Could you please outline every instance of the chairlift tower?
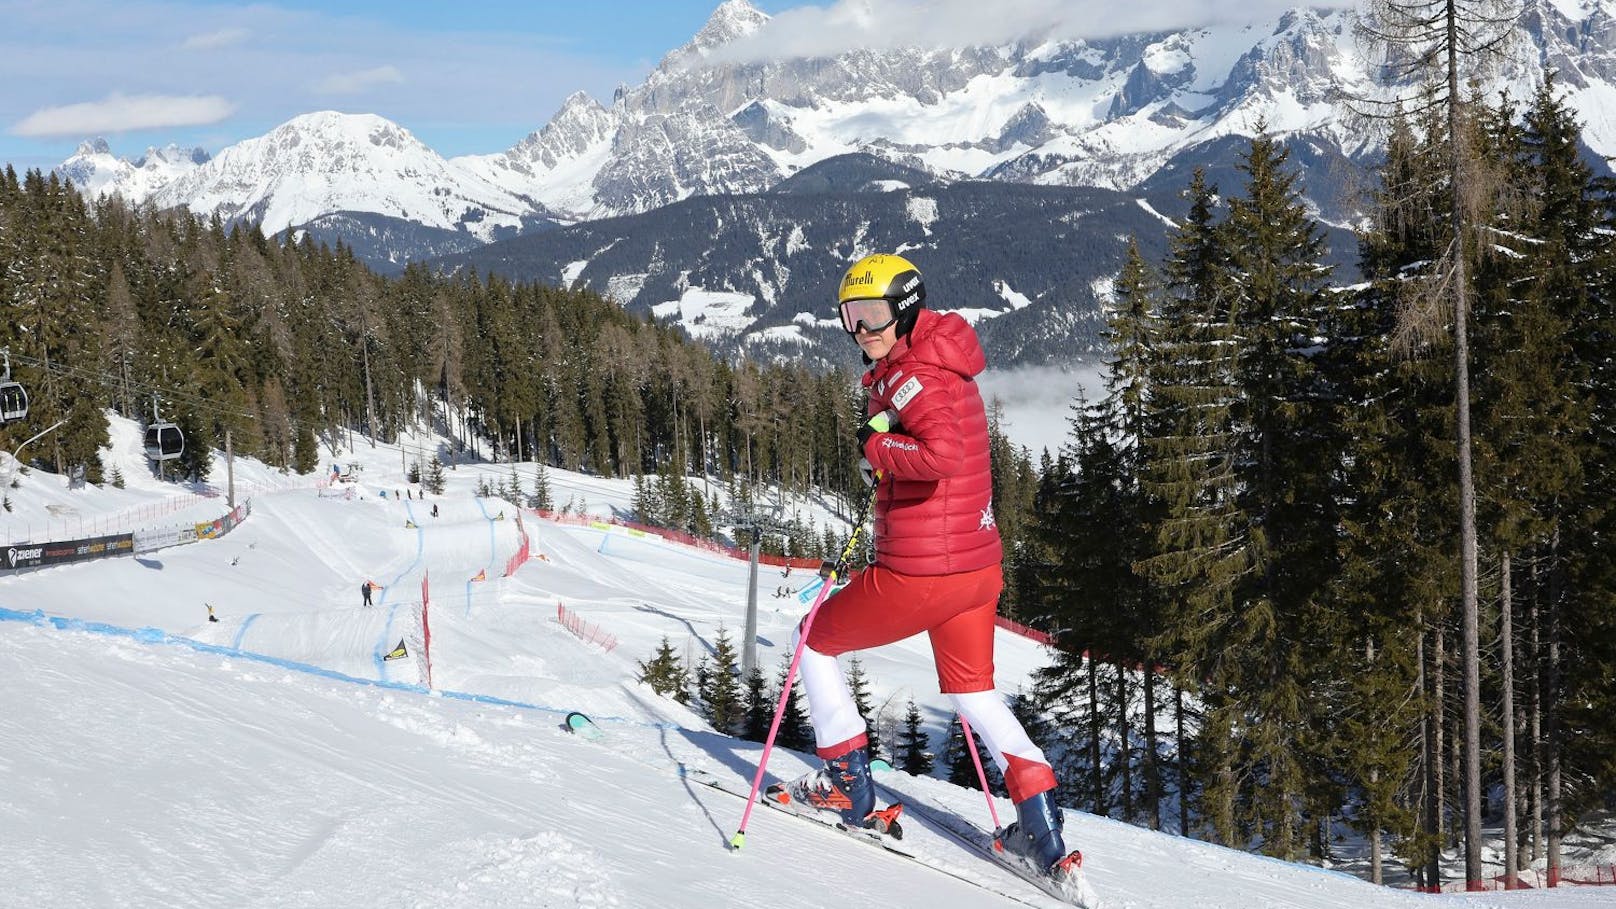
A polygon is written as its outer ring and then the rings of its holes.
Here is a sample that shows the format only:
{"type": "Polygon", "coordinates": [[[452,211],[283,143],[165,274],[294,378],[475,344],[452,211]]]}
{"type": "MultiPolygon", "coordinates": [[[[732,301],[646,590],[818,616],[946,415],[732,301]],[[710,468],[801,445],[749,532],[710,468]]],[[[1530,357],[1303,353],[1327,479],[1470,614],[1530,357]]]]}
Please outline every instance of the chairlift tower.
{"type": "Polygon", "coordinates": [[[724,519],[738,534],[743,531],[751,534],[747,612],[743,637],[742,670],[743,681],[749,680],[754,669],[758,668],[756,648],[757,628],[758,577],[761,537],[767,532],[786,533],[793,528],[783,520],[783,505],[777,504],[761,508],[754,505],[750,510],[729,512],[724,519]]]}

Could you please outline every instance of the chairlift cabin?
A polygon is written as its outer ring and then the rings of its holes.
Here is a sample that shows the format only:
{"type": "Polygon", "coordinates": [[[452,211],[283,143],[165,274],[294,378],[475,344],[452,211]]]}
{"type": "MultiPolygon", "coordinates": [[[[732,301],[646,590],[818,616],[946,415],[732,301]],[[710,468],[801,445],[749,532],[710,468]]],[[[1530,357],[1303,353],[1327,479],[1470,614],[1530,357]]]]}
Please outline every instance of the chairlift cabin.
{"type": "Polygon", "coordinates": [[[144,435],[144,445],[146,456],[151,460],[160,462],[179,458],[184,450],[184,435],[178,426],[169,422],[156,422],[149,425],[144,435]]]}
{"type": "Polygon", "coordinates": [[[7,379],[0,382],[0,424],[16,422],[26,419],[28,414],[28,397],[25,389],[20,383],[12,380],[7,379]]]}
{"type": "Polygon", "coordinates": [[[0,424],[10,423],[26,419],[28,411],[28,398],[25,388],[18,382],[11,378],[9,348],[0,350],[0,354],[4,359],[4,371],[0,378],[0,424]]]}

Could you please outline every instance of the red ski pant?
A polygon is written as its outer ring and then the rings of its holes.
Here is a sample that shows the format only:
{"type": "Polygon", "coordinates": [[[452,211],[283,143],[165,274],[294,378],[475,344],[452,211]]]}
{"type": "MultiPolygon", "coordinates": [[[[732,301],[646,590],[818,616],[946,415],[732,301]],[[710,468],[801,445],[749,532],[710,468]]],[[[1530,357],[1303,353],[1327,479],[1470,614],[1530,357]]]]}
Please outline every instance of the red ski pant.
{"type": "Polygon", "coordinates": [[[1001,566],[995,564],[975,571],[935,576],[904,575],[876,565],[854,574],[847,586],[824,601],[810,630],[807,646],[820,653],[832,656],[893,643],[924,631],[929,633],[942,693],[954,694],[993,690],[994,621],[998,598],[1003,586],[1001,566]]]}

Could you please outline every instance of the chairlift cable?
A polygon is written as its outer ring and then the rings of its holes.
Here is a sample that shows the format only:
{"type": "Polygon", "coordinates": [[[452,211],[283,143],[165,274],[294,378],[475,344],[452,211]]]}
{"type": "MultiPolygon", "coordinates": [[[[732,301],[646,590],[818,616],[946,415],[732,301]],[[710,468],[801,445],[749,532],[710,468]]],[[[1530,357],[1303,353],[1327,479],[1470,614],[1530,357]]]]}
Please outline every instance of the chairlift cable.
{"type": "Polygon", "coordinates": [[[127,389],[140,395],[155,394],[165,400],[219,417],[224,416],[234,416],[249,419],[259,419],[256,414],[223,408],[211,400],[175,390],[171,387],[158,386],[138,379],[128,380],[101,371],[85,369],[60,363],[46,363],[24,355],[12,354],[13,358],[18,362],[61,377],[86,382],[92,382],[108,388],[120,390],[127,389]]]}

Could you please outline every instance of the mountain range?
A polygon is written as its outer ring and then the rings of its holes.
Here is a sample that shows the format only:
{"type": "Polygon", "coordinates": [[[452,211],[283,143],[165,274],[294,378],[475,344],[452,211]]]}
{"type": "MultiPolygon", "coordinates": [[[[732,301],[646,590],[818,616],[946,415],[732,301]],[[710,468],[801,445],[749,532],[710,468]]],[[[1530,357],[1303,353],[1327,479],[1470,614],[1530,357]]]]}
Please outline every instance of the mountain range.
{"type": "MultiPolygon", "coordinates": [[[[1068,359],[1091,353],[1105,293],[1129,234],[1158,251],[1192,167],[1204,165],[1226,194],[1239,191],[1238,155],[1259,129],[1279,137],[1303,175],[1302,190],[1330,238],[1335,263],[1350,271],[1356,188],[1379,147],[1371,132],[1351,125],[1338,98],[1375,94],[1349,11],[1299,8],[1265,21],[1087,39],[1030,38],[1011,44],[902,51],[853,49],[831,56],[775,59],[757,51],[771,19],[743,0],[726,0],[690,42],[670,52],[640,85],[620,89],[608,104],[574,93],[547,124],[502,153],[444,159],[398,125],[370,114],[309,113],[209,157],[172,148],[129,162],[90,142],[58,169],[83,188],[143,201],[343,242],[380,270],[397,270],[410,261],[590,286],[634,309],[660,314],[721,345],[791,356],[819,348],[828,286],[844,263],[876,248],[905,250],[944,292],[932,299],[973,311],[993,356],[1015,363],[1068,359]]],[[[1592,158],[1616,154],[1616,123],[1603,115],[1616,96],[1616,0],[1525,0],[1514,53],[1495,83],[1521,99],[1552,69],[1581,117],[1592,158]]]]}

